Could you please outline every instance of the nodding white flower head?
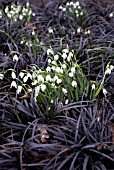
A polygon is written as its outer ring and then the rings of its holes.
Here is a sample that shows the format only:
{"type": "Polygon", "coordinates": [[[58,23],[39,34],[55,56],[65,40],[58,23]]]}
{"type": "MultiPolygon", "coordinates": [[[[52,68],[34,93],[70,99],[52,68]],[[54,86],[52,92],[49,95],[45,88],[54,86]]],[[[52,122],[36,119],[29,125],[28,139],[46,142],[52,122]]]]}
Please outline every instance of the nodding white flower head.
{"type": "Polygon", "coordinates": [[[17,89],[17,86],[16,81],[12,81],[10,88],[14,87],[15,88],[17,89]]]}
{"type": "Polygon", "coordinates": [[[51,28],[49,28],[48,31],[51,35],[53,33],[53,29],[51,28]]]}
{"type": "Polygon", "coordinates": [[[67,67],[66,64],[63,64],[62,67],[63,68],[65,69],[67,67]]]}
{"type": "Polygon", "coordinates": [[[62,8],[63,12],[67,11],[66,10],[66,8],[62,8]]]}
{"type": "Polygon", "coordinates": [[[55,75],[53,79],[55,82],[58,78],[59,80],[58,76],[55,75]]]}
{"type": "Polygon", "coordinates": [[[62,89],[63,93],[66,94],[67,94],[67,89],[63,88],[62,89]]]}
{"type": "Polygon", "coordinates": [[[62,80],[61,79],[57,79],[56,83],[57,81],[57,85],[58,84],[62,83],[62,80]]]}
{"type": "Polygon", "coordinates": [[[36,86],[35,89],[35,93],[39,94],[40,90],[40,86],[36,86]]]}
{"type": "Polygon", "coordinates": [[[74,76],[73,72],[70,72],[69,75],[69,77],[73,77],[74,76]]]}
{"type": "Polygon", "coordinates": [[[13,79],[16,79],[16,75],[14,71],[12,71],[12,75],[11,75],[13,79]]]}
{"type": "Polygon", "coordinates": [[[49,82],[53,81],[52,80],[51,76],[49,75],[46,76],[46,81],[49,82]]]}
{"type": "Polygon", "coordinates": [[[35,79],[32,83],[33,86],[37,85],[38,81],[36,80],[35,79]]]}
{"type": "Polygon", "coordinates": [[[110,65],[110,70],[112,71],[114,68],[114,66],[112,65],[110,65]]]}
{"type": "Polygon", "coordinates": [[[111,17],[109,18],[113,17],[113,13],[110,13],[109,17],[111,17]]]}
{"type": "Polygon", "coordinates": [[[24,72],[20,72],[19,75],[22,79],[24,76],[24,72]]]}
{"type": "Polygon", "coordinates": [[[23,18],[23,16],[21,15],[19,15],[19,19],[22,20],[23,18]]]}
{"type": "Polygon", "coordinates": [[[40,87],[41,87],[41,91],[44,92],[46,89],[46,85],[45,84],[41,84],[40,87]]]}
{"type": "Polygon", "coordinates": [[[106,97],[107,91],[107,90],[103,88],[103,93],[106,97]]]}
{"type": "Polygon", "coordinates": [[[68,103],[68,99],[66,99],[65,102],[66,106],[68,103]]]}
{"type": "Polygon", "coordinates": [[[48,59],[48,63],[51,63],[52,62],[51,59],[48,59]]]}
{"type": "Polygon", "coordinates": [[[63,74],[63,69],[62,69],[59,67],[57,67],[56,70],[57,73],[59,73],[63,74]]]}
{"type": "Polygon", "coordinates": [[[111,70],[112,69],[108,68],[107,69],[105,72],[105,74],[111,74],[111,70]]]}
{"type": "Polygon", "coordinates": [[[33,35],[35,35],[35,31],[33,29],[32,34],[33,35]]]}
{"type": "Polygon", "coordinates": [[[51,98],[51,102],[49,102],[53,104],[54,102],[51,98]]]}
{"type": "Polygon", "coordinates": [[[70,6],[71,6],[75,3],[72,2],[70,2],[70,6]]]}
{"type": "Polygon", "coordinates": [[[47,72],[51,72],[51,67],[48,66],[46,69],[47,72]]]}
{"type": "Polygon", "coordinates": [[[19,85],[17,88],[17,94],[19,94],[22,90],[22,86],[19,85]]]}
{"type": "Polygon", "coordinates": [[[32,81],[32,75],[29,73],[27,73],[27,77],[31,79],[32,81]]]}
{"type": "Polygon", "coordinates": [[[77,29],[77,33],[80,33],[81,32],[81,28],[80,27],[77,29]]]}
{"type": "Polygon", "coordinates": [[[67,58],[67,54],[65,53],[62,54],[63,59],[66,59],[67,58]]]}
{"type": "Polygon", "coordinates": [[[95,90],[95,84],[92,84],[92,90],[95,90]]]}
{"type": "Polygon", "coordinates": [[[44,80],[44,79],[42,75],[38,75],[37,80],[39,81],[37,82],[42,82],[43,84],[44,80]]]}
{"type": "Polygon", "coordinates": [[[73,80],[72,82],[72,86],[75,87],[77,87],[77,82],[73,80]]]}
{"type": "Polygon", "coordinates": [[[48,49],[47,51],[47,55],[53,54],[51,55],[55,54],[54,53],[52,49],[48,49]]]}
{"type": "Polygon", "coordinates": [[[56,65],[56,61],[54,59],[52,62],[53,65],[56,65]]]}
{"type": "Polygon", "coordinates": [[[81,17],[83,14],[82,10],[80,13],[81,17]]]}
{"type": "Polygon", "coordinates": [[[63,9],[63,7],[61,6],[59,6],[59,9],[63,9]]]}
{"type": "Polygon", "coordinates": [[[54,58],[54,60],[58,60],[59,59],[59,55],[55,55],[54,58]]]}
{"type": "Polygon", "coordinates": [[[77,7],[78,5],[79,7],[79,2],[78,1],[75,3],[77,7]]]}
{"type": "Polygon", "coordinates": [[[27,2],[26,5],[26,7],[29,7],[29,2],[27,2]]]}
{"type": "Polygon", "coordinates": [[[63,51],[62,49],[63,53],[68,53],[70,51],[67,49],[63,49],[63,51]]]}
{"type": "Polygon", "coordinates": [[[27,83],[28,78],[26,75],[23,79],[24,84],[26,81],[27,83]]]}
{"type": "Polygon", "coordinates": [[[75,67],[72,67],[71,70],[71,71],[74,75],[75,71],[75,67]]]}
{"type": "Polygon", "coordinates": [[[3,80],[4,76],[4,74],[0,74],[0,80],[3,80]]]}

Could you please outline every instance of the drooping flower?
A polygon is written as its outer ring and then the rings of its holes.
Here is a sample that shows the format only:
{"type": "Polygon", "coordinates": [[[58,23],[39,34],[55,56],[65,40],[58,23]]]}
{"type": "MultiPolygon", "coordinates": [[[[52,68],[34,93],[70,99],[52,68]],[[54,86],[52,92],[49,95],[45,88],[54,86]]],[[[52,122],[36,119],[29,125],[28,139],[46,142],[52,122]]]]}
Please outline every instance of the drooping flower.
{"type": "Polygon", "coordinates": [[[13,79],[16,79],[16,75],[14,71],[13,70],[11,75],[13,79]]]}
{"type": "Polygon", "coordinates": [[[45,84],[41,84],[40,87],[41,87],[41,91],[44,92],[46,89],[46,85],[45,84]]]}
{"type": "Polygon", "coordinates": [[[17,94],[19,94],[22,90],[22,86],[19,85],[17,88],[17,94]]]}
{"type": "Polygon", "coordinates": [[[13,57],[13,61],[18,61],[19,58],[18,57],[16,53],[13,57]]]}
{"type": "Polygon", "coordinates": [[[92,90],[95,90],[95,84],[92,84],[92,90]]]}
{"type": "Polygon", "coordinates": [[[10,88],[15,87],[13,88],[17,88],[17,86],[16,81],[12,81],[10,88]]]}
{"type": "Polygon", "coordinates": [[[4,76],[4,74],[0,74],[0,79],[3,80],[4,76]]]}
{"type": "Polygon", "coordinates": [[[77,82],[73,80],[72,82],[72,86],[75,87],[77,87],[77,82]]]}
{"type": "Polygon", "coordinates": [[[63,88],[62,89],[63,93],[66,94],[67,94],[67,89],[63,88]]]}

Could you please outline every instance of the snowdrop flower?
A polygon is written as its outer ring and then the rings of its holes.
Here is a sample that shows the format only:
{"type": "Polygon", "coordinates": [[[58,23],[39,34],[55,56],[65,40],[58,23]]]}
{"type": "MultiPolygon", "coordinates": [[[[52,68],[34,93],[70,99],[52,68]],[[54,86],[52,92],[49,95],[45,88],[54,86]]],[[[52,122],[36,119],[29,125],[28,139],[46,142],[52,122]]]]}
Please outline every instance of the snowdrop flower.
{"type": "Polygon", "coordinates": [[[57,79],[56,83],[57,81],[57,85],[58,84],[62,83],[62,80],[61,79],[57,79]]]}
{"type": "Polygon", "coordinates": [[[44,82],[44,79],[42,75],[38,75],[37,79],[39,83],[40,82],[44,82]]]}
{"type": "Polygon", "coordinates": [[[55,66],[52,66],[51,68],[54,72],[55,70],[55,66]]]}
{"type": "Polygon", "coordinates": [[[66,8],[61,9],[63,10],[64,13],[66,10],[66,8]]]}
{"type": "Polygon", "coordinates": [[[53,33],[53,29],[51,28],[49,28],[48,31],[51,35],[53,33]]]}
{"type": "Polygon", "coordinates": [[[72,81],[72,86],[75,87],[77,86],[77,82],[76,81],[72,81]]]}
{"type": "Polygon", "coordinates": [[[59,58],[58,54],[57,56],[56,54],[54,57],[54,60],[58,60],[59,58]]]}
{"type": "Polygon", "coordinates": [[[52,80],[51,76],[49,75],[46,76],[46,81],[49,82],[53,81],[52,80]]]}
{"type": "Polygon", "coordinates": [[[63,9],[63,7],[61,6],[59,6],[59,9],[63,9]]]}
{"type": "Polygon", "coordinates": [[[13,79],[16,79],[16,75],[14,71],[12,71],[12,75],[11,75],[13,79]]]}
{"type": "Polygon", "coordinates": [[[24,41],[21,41],[20,44],[24,44],[24,41]]]}
{"type": "Polygon", "coordinates": [[[66,69],[64,68],[68,67],[64,64],[62,66],[62,68],[66,69]]]}
{"type": "Polygon", "coordinates": [[[114,66],[112,65],[110,65],[110,70],[112,71],[114,68],[114,66]]]}
{"type": "Polygon", "coordinates": [[[18,61],[18,56],[15,54],[13,57],[13,61],[18,61]]]}
{"type": "Polygon", "coordinates": [[[113,13],[110,13],[109,17],[111,17],[109,18],[113,17],[113,13]]]}
{"type": "Polygon", "coordinates": [[[74,75],[71,71],[69,74],[69,77],[73,77],[74,75]]]}
{"type": "Polygon", "coordinates": [[[67,54],[65,53],[62,54],[63,59],[66,59],[67,58],[67,54]]]}
{"type": "Polygon", "coordinates": [[[80,27],[77,29],[77,33],[80,33],[81,32],[81,28],[80,27]]]}
{"type": "Polygon", "coordinates": [[[24,84],[26,81],[27,83],[28,78],[26,75],[23,79],[24,84]]]}
{"type": "Polygon", "coordinates": [[[75,67],[72,67],[71,70],[72,73],[75,73],[75,67]]]}
{"type": "Polygon", "coordinates": [[[66,106],[68,103],[68,99],[66,99],[65,102],[66,106]]]}
{"type": "Polygon", "coordinates": [[[19,75],[22,79],[24,77],[24,73],[22,72],[20,72],[19,75]]]}
{"type": "Polygon", "coordinates": [[[31,79],[32,79],[32,75],[29,73],[27,73],[27,77],[31,79]]]}
{"type": "Polygon", "coordinates": [[[51,63],[52,62],[51,59],[48,59],[48,63],[51,63]]]}
{"type": "Polygon", "coordinates": [[[55,54],[54,53],[52,49],[48,49],[47,51],[47,55],[53,54],[51,55],[55,54]]]}
{"type": "Polygon", "coordinates": [[[53,79],[55,82],[58,78],[59,80],[58,76],[55,75],[53,79]]]}
{"type": "Polygon", "coordinates": [[[23,18],[23,16],[21,15],[19,15],[19,19],[22,20],[23,18]]]}
{"type": "Polygon", "coordinates": [[[63,93],[66,94],[67,94],[67,89],[63,88],[62,89],[63,93]]]}
{"type": "Polygon", "coordinates": [[[22,86],[19,85],[17,89],[17,94],[19,94],[22,90],[22,86]]]}
{"type": "Polygon", "coordinates": [[[57,67],[56,70],[57,73],[62,73],[63,75],[63,70],[59,67],[57,67]]]}
{"type": "Polygon", "coordinates": [[[63,49],[64,54],[65,53],[68,53],[69,52],[68,49],[63,49]]]}
{"type": "Polygon", "coordinates": [[[83,14],[82,10],[80,13],[81,17],[83,14]]]}
{"type": "Polygon", "coordinates": [[[0,74],[0,79],[3,80],[4,76],[3,74],[0,74]]]}
{"type": "Polygon", "coordinates": [[[53,102],[52,98],[50,103],[52,103],[53,105],[54,100],[53,102]]]}
{"type": "Polygon", "coordinates": [[[41,84],[41,86],[40,86],[43,93],[46,89],[46,85],[45,84],[41,84]]]}
{"type": "Polygon", "coordinates": [[[13,16],[9,13],[7,14],[8,18],[11,18],[13,16]]]}
{"type": "Polygon", "coordinates": [[[40,91],[40,86],[37,86],[35,87],[35,91],[38,95],[40,91]]]}
{"type": "Polygon", "coordinates": [[[77,7],[78,5],[79,7],[79,2],[78,1],[75,3],[77,7]]]}
{"type": "Polygon", "coordinates": [[[70,2],[70,6],[71,6],[75,3],[72,2],[70,2]]]}
{"type": "Polygon", "coordinates": [[[67,1],[66,6],[69,6],[71,4],[68,2],[67,1]]]}
{"type": "Polygon", "coordinates": [[[29,2],[27,2],[26,5],[26,7],[29,7],[29,2]]]}
{"type": "Polygon", "coordinates": [[[108,68],[107,69],[105,72],[105,74],[111,74],[111,70],[112,69],[108,68]]]}
{"type": "Polygon", "coordinates": [[[32,35],[35,35],[35,31],[32,31],[32,35]]]}
{"type": "Polygon", "coordinates": [[[54,65],[56,65],[56,61],[53,60],[52,63],[54,65]]]}
{"type": "Polygon", "coordinates": [[[92,84],[92,90],[95,90],[95,84],[92,84]]]}
{"type": "Polygon", "coordinates": [[[106,97],[107,92],[106,89],[103,88],[103,93],[106,97]]]}
{"type": "Polygon", "coordinates": [[[16,81],[12,81],[10,88],[15,87],[13,88],[17,88],[17,86],[16,81]]]}
{"type": "Polygon", "coordinates": [[[47,72],[50,72],[51,71],[51,67],[48,66],[46,69],[47,72]]]}
{"type": "Polygon", "coordinates": [[[35,79],[32,83],[33,86],[37,85],[38,81],[36,80],[35,79]]]}

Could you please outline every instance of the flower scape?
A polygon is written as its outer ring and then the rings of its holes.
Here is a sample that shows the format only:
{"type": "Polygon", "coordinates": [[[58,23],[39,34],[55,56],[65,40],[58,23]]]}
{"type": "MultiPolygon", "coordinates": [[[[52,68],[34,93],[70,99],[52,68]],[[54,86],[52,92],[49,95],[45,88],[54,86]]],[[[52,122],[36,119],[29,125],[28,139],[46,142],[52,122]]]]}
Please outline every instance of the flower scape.
{"type": "Polygon", "coordinates": [[[114,36],[113,26],[114,16],[113,4],[108,8],[102,8],[103,3],[94,3],[94,1],[67,1],[61,2],[57,2],[53,10],[50,2],[45,8],[34,7],[27,2],[22,4],[18,2],[14,3],[3,3],[0,9],[0,169],[31,170],[31,169],[38,170],[91,170],[109,170],[114,169],[114,46],[113,42],[114,36]]]}

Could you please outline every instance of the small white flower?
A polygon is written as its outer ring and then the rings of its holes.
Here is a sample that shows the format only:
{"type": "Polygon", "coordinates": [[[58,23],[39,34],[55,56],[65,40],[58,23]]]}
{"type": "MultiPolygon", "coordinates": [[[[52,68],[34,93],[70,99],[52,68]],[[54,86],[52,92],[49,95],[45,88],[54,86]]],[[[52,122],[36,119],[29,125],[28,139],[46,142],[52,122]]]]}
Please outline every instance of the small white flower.
{"type": "Polygon", "coordinates": [[[87,33],[90,34],[90,30],[88,30],[87,33]]]}
{"type": "Polygon", "coordinates": [[[38,75],[37,79],[39,83],[40,82],[44,82],[44,79],[42,75],[38,75]]]}
{"type": "Polygon", "coordinates": [[[39,94],[40,90],[40,86],[36,86],[35,89],[35,93],[39,94]]]}
{"type": "Polygon", "coordinates": [[[17,89],[17,94],[19,94],[22,90],[22,86],[19,85],[17,89]]]}
{"type": "Polygon", "coordinates": [[[80,13],[81,17],[83,14],[82,10],[80,13]]]}
{"type": "Polygon", "coordinates": [[[69,77],[73,77],[74,75],[71,71],[69,74],[69,77]]]}
{"type": "Polygon", "coordinates": [[[64,64],[62,66],[62,68],[66,69],[64,68],[68,67],[64,64]]]}
{"type": "Polygon", "coordinates": [[[112,65],[110,65],[110,70],[112,71],[114,68],[114,66],[112,65]]]}
{"type": "Polygon", "coordinates": [[[105,72],[105,74],[111,74],[111,70],[112,69],[108,68],[107,69],[105,72]]]}
{"type": "Polygon", "coordinates": [[[51,28],[49,28],[48,31],[51,35],[53,33],[53,29],[51,28]]]}
{"type": "Polygon", "coordinates": [[[45,84],[41,84],[41,89],[43,93],[46,89],[46,85],[45,84]]]}
{"type": "Polygon", "coordinates": [[[13,88],[17,88],[17,85],[15,81],[12,81],[10,88],[15,87],[13,88]]]}
{"type": "Polygon", "coordinates": [[[67,1],[66,6],[69,6],[71,4],[68,2],[67,1]]]}
{"type": "Polygon", "coordinates": [[[52,103],[53,105],[54,100],[53,102],[52,98],[50,103],[52,103]]]}
{"type": "Polygon", "coordinates": [[[54,53],[52,49],[48,49],[47,51],[47,55],[53,54],[51,55],[55,54],[54,53]]]}
{"type": "Polygon", "coordinates": [[[22,79],[24,77],[24,73],[22,72],[20,72],[19,75],[22,79]]]}
{"type": "Polygon", "coordinates": [[[75,3],[72,2],[70,2],[70,6],[71,6],[75,3]]]}
{"type": "Polygon", "coordinates": [[[79,7],[79,2],[78,1],[75,3],[77,7],[78,5],[79,7]]]}
{"type": "Polygon", "coordinates": [[[21,41],[20,44],[24,44],[24,41],[21,41]]]}
{"type": "Polygon", "coordinates": [[[111,17],[109,18],[113,17],[113,13],[110,13],[109,17],[111,17]]]}
{"type": "Polygon", "coordinates": [[[63,9],[63,7],[61,6],[59,6],[59,9],[63,9]]]}
{"type": "Polygon", "coordinates": [[[48,59],[48,63],[50,64],[52,62],[51,59],[48,59]]]}
{"type": "Polygon", "coordinates": [[[76,81],[72,81],[72,86],[75,87],[77,86],[77,82],[76,81]]]}
{"type": "Polygon", "coordinates": [[[103,88],[103,93],[106,97],[107,92],[106,89],[103,88]]]}
{"type": "Polygon", "coordinates": [[[61,9],[63,10],[64,13],[66,10],[66,8],[61,9]]]}
{"type": "Polygon", "coordinates": [[[81,28],[80,27],[77,29],[77,33],[80,33],[81,32],[81,28]]]}
{"type": "Polygon", "coordinates": [[[13,61],[18,61],[18,56],[15,54],[13,57],[13,61]]]}
{"type": "Polygon", "coordinates": [[[29,2],[27,2],[26,5],[26,7],[29,7],[29,2]]]}
{"type": "Polygon", "coordinates": [[[65,53],[62,54],[63,59],[66,59],[67,58],[67,54],[65,53]]]}
{"type": "Polygon", "coordinates": [[[57,73],[61,73],[61,68],[59,67],[57,67],[56,70],[57,73]]]}
{"type": "Polygon", "coordinates": [[[66,99],[65,102],[66,106],[68,103],[68,99],[66,99]]]}
{"type": "Polygon", "coordinates": [[[58,84],[62,83],[62,80],[61,79],[57,79],[56,83],[57,81],[57,85],[58,84]]]}
{"type": "Polygon", "coordinates": [[[48,66],[46,69],[47,72],[51,72],[51,67],[48,66]]]}
{"type": "Polygon", "coordinates": [[[4,76],[3,74],[0,74],[0,79],[3,80],[4,76]]]}
{"type": "Polygon", "coordinates": [[[28,78],[26,75],[23,79],[24,84],[26,81],[27,83],[28,78]]]}
{"type": "Polygon", "coordinates": [[[59,80],[58,76],[55,75],[53,79],[55,82],[58,78],[59,80]]]}
{"type": "Polygon", "coordinates": [[[75,67],[72,67],[71,70],[72,73],[75,73],[75,67]]]}
{"type": "Polygon", "coordinates": [[[27,73],[27,77],[31,79],[32,81],[32,75],[29,73],[27,73]]]}
{"type": "Polygon", "coordinates": [[[56,54],[54,57],[54,60],[58,60],[59,58],[58,54],[57,56],[56,54]]]}
{"type": "Polygon", "coordinates": [[[52,66],[51,68],[54,72],[55,70],[55,66],[52,66]]]}
{"type": "Polygon", "coordinates": [[[67,49],[63,49],[64,54],[65,53],[68,53],[70,51],[67,49]]]}
{"type": "Polygon", "coordinates": [[[16,79],[16,75],[14,71],[12,71],[12,75],[11,75],[13,79],[16,79]]]}
{"type": "Polygon", "coordinates": [[[7,14],[8,18],[11,18],[13,16],[9,13],[7,14]]]}
{"type": "Polygon", "coordinates": [[[46,76],[46,81],[49,82],[53,81],[52,80],[51,76],[49,75],[46,76]]]}
{"type": "Polygon", "coordinates": [[[92,84],[92,90],[95,90],[95,84],[92,84]]]}
{"type": "Polygon", "coordinates": [[[53,60],[52,63],[54,65],[56,65],[56,61],[53,60]]]}
{"type": "Polygon", "coordinates": [[[6,13],[8,13],[9,9],[8,5],[7,7],[6,5],[5,12],[6,13]]]}
{"type": "Polygon", "coordinates": [[[67,89],[63,88],[62,89],[63,93],[66,94],[67,94],[67,89]]]}
{"type": "Polygon", "coordinates": [[[35,31],[32,31],[32,35],[35,35],[35,31]]]}
{"type": "Polygon", "coordinates": [[[35,79],[32,83],[33,86],[37,85],[38,81],[36,80],[35,79]]]}
{"type": "Polygon", "coordinates": [[[23,18],[23,16],[21,15],[19,15],[19,19],[22,20],[23,18]]]}

